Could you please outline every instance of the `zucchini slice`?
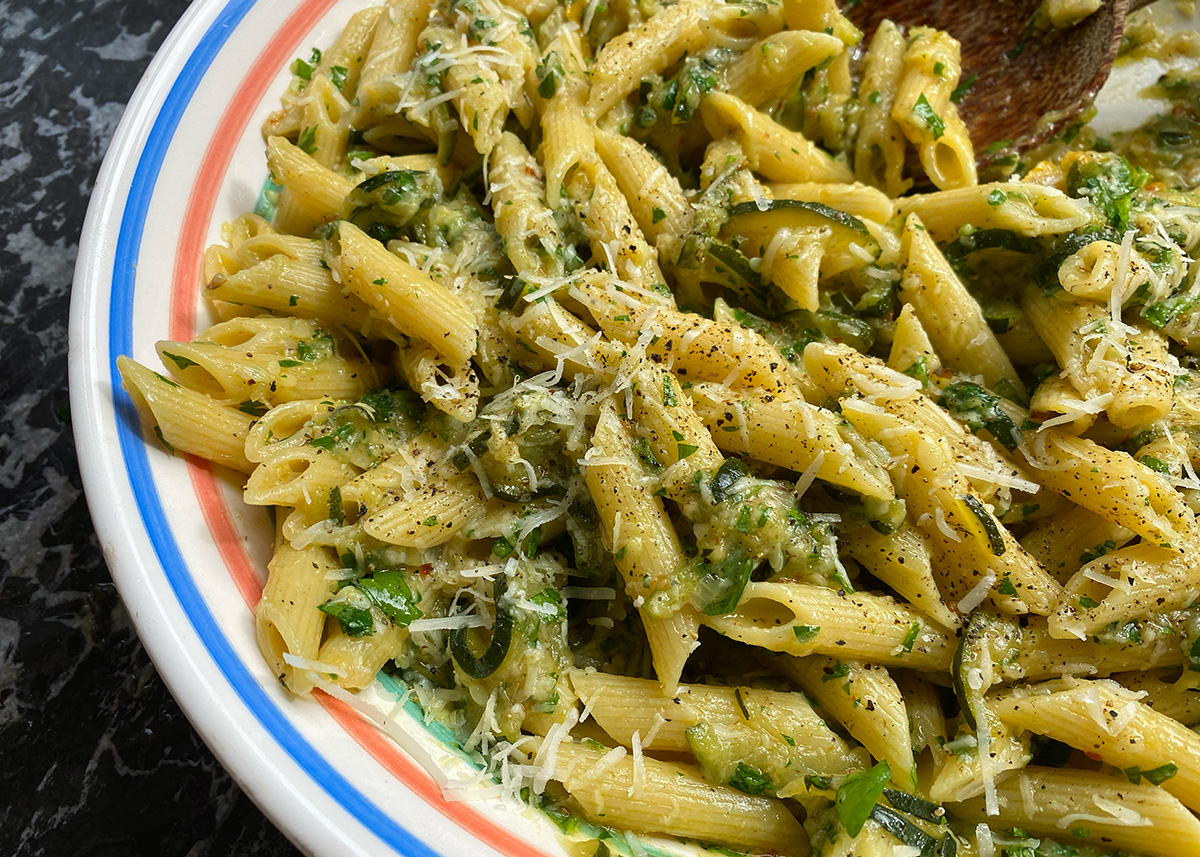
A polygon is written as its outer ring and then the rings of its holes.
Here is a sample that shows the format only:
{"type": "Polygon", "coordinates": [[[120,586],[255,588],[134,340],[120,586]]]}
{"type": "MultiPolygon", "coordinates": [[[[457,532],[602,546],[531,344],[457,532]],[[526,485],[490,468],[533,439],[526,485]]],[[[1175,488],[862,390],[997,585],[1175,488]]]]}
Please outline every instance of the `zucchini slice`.
{"type": "Polygon", "coordinates": [[[851,243],[857,244],[877,259],[881,250],[863,221],[848,213],[818,202],[787,199],[769,200],[762,204],[751,201],[736,204],[730,210],[729,216],[721,231],[722,238],[740,237],[744,240],[740,248],[749,256],[760,256],[776,233],[784,228],[828,227],[832,234],[822,266],[822,274],[828,276],[845,269],[848,265],[838,265],[834,260],[847,259],[857,264],[861,261],[848,250],[851,243]]]}
{"type": "Polygon", "coordinates": [[[983,699],[988,690],[1004,679],[997,667],[1006,661],[1020,639],[1020,629],[1015,623],[979,612],[972,614],[964,631],[952,662],[952,674],[953,688],[967,724],[973,729],[978,730],[978,724],[983,716],[983,699]]]}

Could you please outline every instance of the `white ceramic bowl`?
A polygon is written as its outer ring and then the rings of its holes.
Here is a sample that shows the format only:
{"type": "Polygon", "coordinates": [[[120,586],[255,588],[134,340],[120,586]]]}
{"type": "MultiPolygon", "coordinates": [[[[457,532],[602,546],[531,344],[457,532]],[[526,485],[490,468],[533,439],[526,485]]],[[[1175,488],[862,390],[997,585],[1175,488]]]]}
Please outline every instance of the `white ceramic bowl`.
{"type": "Polygon", "coordinates": [[[152,436],[145,437],[115,369],[115,358],[124,353],[148,366],[158,366],[153,344],[160,339],[188,340],[211,322],[199,290],[203,248],[220,239],[220,224],[253,207],[267,173],[260,127],[289,81],[289,63],[314,45],[329,45],[352,13],[369,4],[364,0],[196,0],[168,38],[137,88],[109,149],[85,221],[71,307],[71,405],[85,487],[104,555],[145,647],[185,713],[220,760],[267,815],[305,851],[318,855],[518,855],[563,853],[547,819],[479,792],[473,769],[436,740],[409,709],[394,711],[394,699],[375,693],[377,727],[345,703],[319,693],[315,699],[295,699],[275,682],[256,647],[252,611],[262,587],[272,534],[267,517],[240,502],[240,489],[215,470],[167,454],[152,436]],[[446,789],[474,799],[446,800],[446,789]]]}
{"type": "MultiPolygon", "coordinates": [[[[344,702],[319,694],[315,700],[292,698],[275,682],[256,648],[251,609],[262,587],[271,534],[265,513],[242,505],[239,489],[214,470],[167,455],[153,439],[146,440],[114,367],[120,353],[156,366],[155,340],[189,340],[210,321],[199,292],[202,250],[220,238],[220,224],[253,207],[266,172],[260,126],[289,80],[288,65],[315,45],[327,45],[364,0],[196,0],[165,43],[130,102],[101,170],[83,232],[72,303],[71,399],[84,482],[106,560],[148,652],[186,714],[223,764],[273,821],[305,851],[318,855],[528,855],[564,853],[549,821],[534,812],[498,799],[471,782],[475,771],[435,739],[408,710],[395,711],[385,691],[374,694],[379,730],[344,702]],[[444,789],[473,800],[446,800],[444,789]]],[[[1109,98],[1105,110],[1127,120],[1128,95],[1157,73],[1152,69],[1126,83],[1124,97],[1109,98]]]]}

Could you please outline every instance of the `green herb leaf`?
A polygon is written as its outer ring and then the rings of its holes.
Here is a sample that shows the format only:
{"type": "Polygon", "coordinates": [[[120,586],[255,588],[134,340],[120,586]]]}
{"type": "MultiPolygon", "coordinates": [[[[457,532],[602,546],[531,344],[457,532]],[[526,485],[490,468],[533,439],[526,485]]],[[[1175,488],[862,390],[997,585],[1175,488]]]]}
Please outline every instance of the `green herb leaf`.
{"type": "Polygon", "coordinates": [[[296,145],[307,154],[312,155],[317,150],[316,137],[316,126],[310,126],[305,128],[301,131],[296,145]]]}
{"type": "Polygon", "coordinates": [[[309,442],[312,447],[329,451],[333,451],[337,449],[347,450],[363,438],[363,432],[357,427],[349,422],[338,426],[329,434],[314,438],[309,442]]]}
{"type": "Polygon", "coordinates": [[[563,67],[556,52],[552,51],[538,64],[535,71],[539,81],[538,92],[542,98],[549,99],[553,97],[557,90],[558,82],[564,75],[563,67]]]}
{"type": "Polygon", "coordinates": [[[724,461],[708,485],[714,500],[719,503],[725,501],[733,485],[740,479],[749,474],[749,469],[739,458],[729,458],[724,461]]]}
{"type": "Polygon", "coordinates": [[[986,430],[1010,452],[1015,451],[1023,439],[1015,423],[1000,407],[1001,399],[998,395],[976,384],[969,382],[956,382],[944,388],[939,402],[954,417],[973,431],[986,430]]]}
{"type": "Polygon", "coordinates": [[[825,670],[821,678],[822,682],[827,682],[848,676],[849,672],[849,665],[844,662],[839,661],[831,668],[825,670]]]}
{"type": "Polygon", "coordinates": [[[852,837],[857,836],[883,793],[883,790],[891,778],[891,769],[886,761],[881,761],[870,769],[850,775],[837,790],[835,800],[836,813],[847,833],[852,837]]]}
{"type": "Polygon", "coordinates": [[[794,635],[799,642],[803,643],[808,642],[815,638],[820,633],[820,626],[801,624],[792,627],[794,635]]]}
{"type": "Polygon", "coordinates": [[[335,486],[329,490],[328,504],[329,512],[329,517],[333,522],[335,526],[343,526],[345,522],[344,510],[339,486],[335,486]]]}
{"type": "Polygon", "coordinates": [[[712,593],[701,609],[707,615],[723,615],[736,609],[746,585],[757,563],[740,549],[734,549],[720,564],[703,563],[704,572],[701,583],[712,593]]]}
{"type": "Polygon", "coordinates": [[[739,762],[735,771],[728,784],[733,788],[750,795],[762,795],[774,791],[774,784],[771,778],[755,767],[739,762]]]}
{"type": "Polygon", "coordinates": [[[1170,465],[1155,457],[1148,455],[1140,457],[1139,461],[1146,466],[1151,469],[1162,474],[1171,475],[1172,471],[1170,465]]]}
{"type": "Polygon", "coordinates": [[[269,409],[267,404],[251,400],[247,400],[242,402],[237,406],[238,410],[248,415],[258,418],[266,414],[269,409]]]}
{"type": "Polygon", "coordinates": [[[374,628],[374,620],[369,610],[361,607],[356,607],[341,599],[328,601],[318,607],[320,611],[336,619],[339,623],[344,633],[352,637],[360,637],[372,635],[374,628]]]}
{"type": "Polygon", "coordinates": [[[662,384],[663,404],[668,407],[673,407],[677,405],[677,399],[674,386],[669,375],[664,375],[662,384]]]}
{"type": "Polygon", "coordinates": [[[552,587],[546,587],[540,592],[533,596],[530,600],[533,603],[541,605],[552,605],[556,608],[554,614],[548,614],[547,618],[558,621],[562,621],[566,619],[566,607],[560,592],[556,589],[552,587]]]}
{"type": "Polygon", "coordinates": [[[160,426],[155,425],[153,430],[156,436],[167,452],[173,456],[176,454],[176,448],[167,440],[163,434],[160,426]]]}
{"type": "Polygon", "coordinates": [[[1156,768],[1142,771],[1136,766],[1124,769],[1124,772],[1132,784],[1139,784],[1143,777],[1152,784],[1159,785],[1178,774],[1178,766],[1171,761],[1156,768]]]}
{"type": "Polygon", "coordinates": [[[1081,564],[1086,564],[1102,556],[1111,551],[1116,549],[1116,543],[1112,540],[1107,540],[1096,545],[1091,550],[1083,552],[1078,559],[1081,564]]]}
{"type": "Polygon", "coordinates": [[[419,600],[410,589],[404,572],[395,569],[378,570],[372,577],[361,579],[357,585],[360,590],[392,623],[400,627],[404,627],[424,615],[418,605],[419,600]]]}
{"type": "Polygon", "coordinates": [[[973,74],[960,82],[958,86],[954,89],[950,97],[951,101],[956,104],[960,103],[962,99],[977,81],[979,75],[973,74]]]}
{"type": "Polygon", "coordinates": [[[540,526],[535,526],[526,536],[522,546],[524,554],[530,559],[536,558],[539,549],[539,545],[542,534],[542,530],[540,526]]]}
{"type": "Polygon", "coordinates": [[[945,124],[935,111],[922,93],[912,108],[913,114],[920,118],[933,135],[934,139],[940,138],[945,132],[945,124]]]}
{"type": "Polygon", "coordinates": [[[1124,157],[1110,153],[1094,153],[1085,158],[1081,158],[1072,164],[1067,176],[1067,191],[1070,196],[1087,199],[1103,212],[1109,225],[1121,231],[1125,230],[1130,222],[1130,214],[1134,193],[1146,182],[1147,174],[1131,166],[1124,157]]]}
{"type": "Polygon", "coordinates": [[[164,351],[162,356],[173,361],[181,372],[192,366],[199,366],[200,364],[181,355],[174,354],[164,351]]]}
{"type": "MultiPolygon", "coordinates": [[[[293,62],[292,72],[304,82],[310,81],[314,70],[321,62],[322,54],[319,49],[313,47],[310,57],[307,61],[302,59],[298,58],[293,62]]],[[[303,84],[299,87],[303,90],[303,84]]]]}

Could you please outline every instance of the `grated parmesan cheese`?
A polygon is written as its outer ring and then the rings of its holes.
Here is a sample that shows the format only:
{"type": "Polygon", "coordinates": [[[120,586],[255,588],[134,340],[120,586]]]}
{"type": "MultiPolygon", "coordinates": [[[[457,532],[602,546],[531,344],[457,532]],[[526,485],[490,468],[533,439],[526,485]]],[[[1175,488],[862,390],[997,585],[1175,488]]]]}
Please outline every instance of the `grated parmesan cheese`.
{"type": "Polygon", "coordinates": [[[749,192],[758,211],[763,212],[769,210],[771,203],[763,191],[761,185],[757,182],[749,182],[749,192]]]}
{"type": "Polygon", "coordinates": [[[969,591],[959,601],[957,606],[960,613],[969,614],[986,598],[997,578],[996,572],[989,572],[969,591]]]}
{"type": "Polygon", "coordinates": [[[772,269],[777,254],[785,243],[793,237],[792,229],[785,227],[775,233],[766,247],[761,257],[761,270],[769,275],[772,269]]]}
{"type": "Polygon", "coordinates": [[[946,520],[944,511],[940,506],[934,509],[933,515],[935,524],[939,531],[948,539],[959,544],[962,539],[960,534],[946,520]]]}
{"type": "Polygon", "coordinates": [[[431,631],[453,630],[465,628],[483,627],[487,624],[485,617],[477,614],[461,613],[443,617],[433,617],[413,620],[408,626],[409,633],[425,633],[431,631]]]}
{"type": "Polygon", "coordinates": [[[732,409],[737,419],[739,437],[744,449],[750,450],[750,441],[745,409],[743,402],[735,402],[732,409]]]}
{"type": "Polygon", "coordinates": [[[565,741],[570,741],[569,731],[576,725],[578,716],[575,708],[570,708],[562,721],[554,724],[548,731],[534,758],[533,763],[538,769],[531,786],[535,793],[540,794],[544,792],[547,783],[554,776],[559,746],[565,741]]]}
{"type": "Polygon", "coordinates": [[[975,833],[977,844],[979,857],[995,857],[995,850],[991,830],[988,824],[984,823],[980,823],[975,826],[975,833]]]}
{"type": "Polygon", "coordinates": [[[1038,483],[1025,479],[1014,473],[994,470],[964,461],[958,461],[958,467],[961,473],[972,481],[983,482],[1016,490],[1031,494],[1037,493],[1041,487],[1038,483]]]}
{"type": "Polygon", "coordinates": [[[288,652],[282,652],[282,658],[285,663],[295,669],[310,671],[319,675],[326,675],[341,676],[341,669],[334,665],[303,657],[294,655],[288,652]]]}
{"type": "Polygon", "coordinates": [[[632,782],[626,794],[632,798],[635,794],[640,794],[645,790],[646,774],[645,763],[641,741],[640,730],[635,730],[631,738],[631,749],[633,764],[633,771],[632,782]]]}
{"type": "Polygon", "coordinates": [[[1128,805],[1124,805],[1097,795],[1092,795],[1092,801],[1105,815],[1081,812],[1067,814],[1056,821],[1056,828],[1067,829],[1078,822],[1085,822],[1109,825],[1114,824],[1131,827],[1152,826],[1152,820],[1138,812],[1128,805]]]}
{"type": "Polygon", "coordinates": [[[795,484],[795,490],[797,499],[802,498],[805,493],[815,480],[816,476],[824,462],[826,454],[824,450],[820,450],[803,472],[795,484]]]}
{"type": "MultiPolygon", "coordinates": [[[[1114,590],[1123,588],[1123,584],[1121,580],[1106,575],[1095,568],[1093,563],[1090,563],[1082,569],[1083,577],[1106,586],[1114,590]]],[[[1100,560],[1100,565],[1106,565],[1105,560],[1100,560]]]]}
{"type": "Polygon", "coordinates": [[[611,749],[583,774],[577,782],[579,786],[592,782],[601,778],[627,755],[626,749],[622,746],[618,746],[611,749]]]}

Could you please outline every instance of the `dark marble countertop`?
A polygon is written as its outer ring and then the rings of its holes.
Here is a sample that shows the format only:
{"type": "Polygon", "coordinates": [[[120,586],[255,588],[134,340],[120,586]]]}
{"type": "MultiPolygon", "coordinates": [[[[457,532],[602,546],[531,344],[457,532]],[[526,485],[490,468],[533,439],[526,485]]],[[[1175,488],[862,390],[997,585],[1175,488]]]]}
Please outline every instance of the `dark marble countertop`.
{"type": "Polygon", "coordinates": [[[186,0],[15,0],[0,3],[0,357],[0,778],[0,854],[10,857],[122,857],[127,854],[178,857],[295,855],[297,851],[242,793],[190,727],[142,649],[103,562],[81,488],[67,396],[68,309],[73,268],[89,196],[110,137],[143,70],[187,5],[186,0]]]}

